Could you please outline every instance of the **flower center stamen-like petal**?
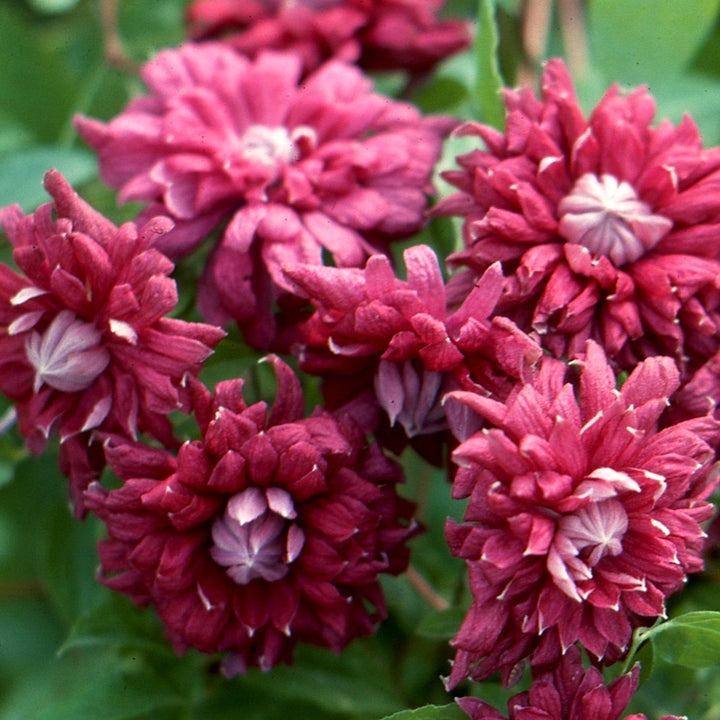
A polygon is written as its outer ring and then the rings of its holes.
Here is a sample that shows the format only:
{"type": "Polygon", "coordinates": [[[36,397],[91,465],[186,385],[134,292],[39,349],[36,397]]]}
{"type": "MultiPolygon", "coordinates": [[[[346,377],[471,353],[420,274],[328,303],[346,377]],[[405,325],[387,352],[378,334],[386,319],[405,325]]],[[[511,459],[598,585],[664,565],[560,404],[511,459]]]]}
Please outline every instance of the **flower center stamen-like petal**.
{"type": "Polygon", "coordinates": [[[224,513],[213,523],[212,534],[214,544],[209,551],[214,561],[227,568],[226,573],[235,582],[244,586],[257,578],[272,582],[282,579],[287,574],[290,564],[296,560],[303,548],[305,539],[302,529],[295,523],[291,522],[297,515],[291,496],[281,488],[269,488],[265,490],[255,487],[251,487],[233,496],[228,503],[224,513]]]}
{"type": "Polygon", "coordinates": [[[34,331],[26,339],[26,354],[28,361],[35,370],[34,392],[38,392],[42,386],[46,384],[62,392],[79,392],[88,388],[105,369],[110,361],[110,352],[101,345],[103,339],[102,334],[97,327],[78,318],[70,310],[62,310],[53,320],[43,333],[34,331]]]}
{"type": "Polygon", "coordinates": [[[605,555],[618,556],[622,551],[622,540],[628,527],[628,516],[621,502],[613,498],[599,502],[593,502],[560,520],[559,529],[563,536],[572,543],[576,555],[580,555],[589,567],[594,567],[605,555]]]}
{"type": "Polygon", "coordinates": [[[672,228],[672,220],[653,213],[651,206],[639,199],[633,187],[625,181],[618,181],[613,175],[605,174],[599,176],[587,172],[577,180],[570,193],[558,204],[559,220],[558,232],[568,242],[582,245],[594,254],[607,256],[618,267],[636,261],[655,246],[672,228]]]}
{"type": "Polygon", "coordinates": [[[399,421],[409,438],[424,434],[430,434],[447,428],[447,421],[442,404],[442,389],[444,377],[443,373],[415,367],[411,361],[396,363],[391,361],[381,360],[374,381],[375,392],[379,403],[388,415],[392,427],[399,421]]]}

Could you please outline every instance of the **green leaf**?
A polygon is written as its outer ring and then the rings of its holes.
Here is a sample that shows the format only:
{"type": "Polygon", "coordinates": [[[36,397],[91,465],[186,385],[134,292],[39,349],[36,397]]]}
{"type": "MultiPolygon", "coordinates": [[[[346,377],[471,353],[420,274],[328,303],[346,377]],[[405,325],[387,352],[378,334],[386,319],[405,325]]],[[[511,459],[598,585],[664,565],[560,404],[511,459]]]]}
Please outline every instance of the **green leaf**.
{"type": "Polygon", "coordinates": [[[447,610],[439,611],[433,613],[425,617],[417,627],[416,634],[422,637],[444,640],[448,640],[456,635],[467,612],[462,608],[458,607],[454,607],[447,610]]]}
{"type": "Polygon", "coordinates": [[[400,711],[382,719],[385,720],[467,720],[467,716],[457,704],[452,703],[450,704],[441,706],[433,705],[428,705],[414,709],[400,711]]]}
{"type": "MultiPolygon", "coordinates": [[[[356,641],[337,656],[326,650],[306,646],[298,647],[293,667],[277,666],[272,669],[272,681],[273,695],[281,699],[299,700],[339,716],[381,717],[398,710],[405,704],[399,696],[392,679],[393,670],[377,638],[369,638],[364,641],[356,641]]],[[[252,668],[248,674],[238,679],[241,686],[257,689],[267,688],[268,675],[252,668]]]]}
{"type": "Polygon", "coordinates": [[[77,620],[67,638],[58,651],[58,656],[61,657],[70,651],[79,648],[114,646],[125,649],[141,649],[162,655],[174,656],[170,645],[163,635],[162,627],[153,612],[136,608],[126,597],[113,593],[109,593],[105,600],[92,608],[77,620]]]}
{"type": "Polygon", "coordinates": [[[97,173],[96,157],[90,152],[83,149],[70,149],[47,146],[33,148],[0,156],[0,207],[15,203],[20,205],[24,212],[33,212],[40,204],[51,201],[42,184],[44,174],[51,168],[57,168],[73,186],[81,184],[93,178],[97,173]]]}
{"type": "Polygon", "coordinates": [[[462,107],[468,96],[467,87],[458,78],[438,76],[420,89],[413,97],[413,102],[426,113],[450,112],[457,108],[462,107]]]}
{"type": "Polygon", "coordinates": [[[495,0],[479,0],[477,26],[477,31],[474,48],[477,66],[476,99],[481,118],[485,122],[499,129],[504,127],[505,112],[500,91],[504,84],[500,73],[497,55],[499,36],[495,15],[496,9],[495,0]]]}
{"type": "Polygon", "coordinates": [[[720,0],[685,0],[678,2],[651,0],[590,0],[588,7],[588,22],[590,50],[593,63],[608,78],[624,84],[636,85],[642,83],[661,84],[667,76],[682,74],[712,29],[720,4],[720,0]]]}
{"type": "Polygon", "coordinates": [[[100,599],[104,590],[94,579],[97,560],[95,543],[98,532],[99,521],[90,515],[83,523],[75,519],[68,506],[67,480],[58,471],[56,454],[47,451],[42,456],[27,458],[18,464],[15,480],[8,486],[8,490],[18,491],[20,495],[15,517],[23,520],[16,524],[16,540],[14,551],[32,571],[43,588],[59,617],[69,626],[100,599]]]}
{"type": "Polygon", "coordinates": [[[78,4],[79,0],[27,0],[29,5],[35,10],[41,13],[48,14],[58,14],[66,12],[72,9],[78,4]]]}
{"type": "Polygon", "coordinates": [[[71,658],[53,667],[55,686],[52,693],[33,716],[33,720],[76,720],[80,718],[101,718],[105,720],[125,720],[155,717],[159,711],[174,709],[177,717],[182,717],[181,713],[188,703],[188,699],[171,685],[170,680],[145,663],[141,656],[119,655],[113,652],[85,654],[71,658]]]}
{"type": "Polygon", "coordinates": [[[669,662],[676,664],[694,668],[711,667],[720,665],[720,612],[710,611],[698,611],[684,614],[659,625],[647,634],[654,644],[656,652],[669,662]]]}
{"type": "Polygon", "coordinates": [[[639,684],[642,685],[651,677],[654,664],[654,646],[650,641],[642,645],[635,656],[635,660],[640,664],[640,669],[639,684]]]}

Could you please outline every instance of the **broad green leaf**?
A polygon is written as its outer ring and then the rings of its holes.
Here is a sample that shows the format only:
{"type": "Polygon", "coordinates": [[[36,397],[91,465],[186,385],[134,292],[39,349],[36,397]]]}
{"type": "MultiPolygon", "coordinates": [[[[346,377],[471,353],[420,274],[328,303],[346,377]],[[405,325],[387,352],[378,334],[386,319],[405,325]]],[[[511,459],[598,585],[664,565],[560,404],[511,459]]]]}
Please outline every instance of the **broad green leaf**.
{"type": "Polygon", "coordinates": [[[479,0],[477,24],[477,32],[475,42],[475,52],[477,67],[476,95],[475,100],[479,110],[482,121],[497,128],[504,128],[505,112],[500,91],[504,84],[500,73],[497,55],[499,39],[495,16],[496,9],[495,0],[479,0]]]}
{"type": "Polygon", "coordinates": [[[682,74],[712,29],[720,6],[720,0],[684,0],[680,2],[649,0],[589,0],[587,15],[591,57],[594,65],[607,77],[621,83],[634,85],[642,83],[661,84],[667,76],[682,74]]]}
{"type": "MultiPolygon", "coordinates": [[[[68,51],[76,46],[79,34],[72,32],[73,42],[69,42],[67,32],[73,27],[55,19],[39,33],[37,23],[32,23],[32,15],[21,2],[0,2],[0,107],[5,115],[12,117],[13,121],[32,134],[37,142],[54,142],[72,114],[79,77],[86,72],[88,62],[87,51],[83,68],[72,67],[68,61],[68,51]],[[62,38],[56,34],[59,29],[62,33],[62,38]]],[[[99,41],[98,33],[94,33],[94,40],[99,41]]]]}
{"type": "Polygon", "coordinates": [[[64,632],[62,625],[47,602],[38,595],[39,588],[29,583],[3,583],[0,601],[0,676],[13,675],[27,670],[36,671],[40,658],[52,658],[64,632]]]}
{"type": "Polygon", "coordinates": [[[454,112],[456,108],[463,107],[468,97],[467,86],[457,78],[438,76],[420,89],[413,97],[413,103],[427,113],[454,112]]]}
{"type": "Polygon", "coordinates": [[[137,648],[163,655],[173,656],[172,648],[165,638],[160,624],[153,612],[137,608],[126,598],[117,594],[108,592],[104,601],[93,607],[76,621],[67,638],[58,651],[58,657],[78,648],[113,646],[126,649],[137,648]]]}
{"type": "Polygon", "coordinates": [[[172,673],[162,673],[146,663],[140,655],[125,655],[110,651],[105,652],[77,653],[43,669],[49,676],[37,678],[21,689],[13,699],[15,705],[25,705],[26,716],[19,713],[13,717],[29,717],[35,720],[77,720],[81,718],[96,718],[104,720],[128,720],[142,718],[167,717],[159,714],[173,710],[176,718],[182,718],[189,699],[173,682],[172,673]]]}
{"type": "Polygon", "coordinates": [[[25,502],[24,507],[20,506],[15,511],[22,520],[17,526],[18,536],[15,551],[22,554],[47,594],[58,615],[70,626],[80,615],[98,601],[104,591],[94,578],[98,561],[95,545],[99,521],[90,515],[83,523],[74,518],[68,504],[67,480],[61,475],[57,467],[57,458],[54,453],[47,451],[42,456],[28,458],[19,463],[15,479],[9,488],[20,490],[25,502]]]}
{"type": "Polygon", "coordinates": [[[84,149],[67,149],[47,146],[49,147],[36,147],[0,156],[0,207],[16,203],[27,213],[34,211],[41,204],[51,201],[42,184],[44,175],[49,169],[56,168],[62,173],[71,185],[82,184],[97,175],[97,166],[94,154],[84,149]]]}
{"type": "Polygon", "coordinates": [[[698,611],[684,614],[659,625],[649,634],[659,655],[669,662],[683,666],[699,668],[720,666],[720,612],[708,611],[698,611]]]}
{"type": "Polygon", "coordinates": [[[424,618],[418,626],[416,632],[420,637],[432,638],[442,640],[448,640],[455,636],[467,612],[463,608],[455,607],[442,611],[437,611],[424,618]]]}
{"type": "Polygon", "coordinates": [[[444,706],[428,705],[413,709],[400,711],[384,718],[384,720],[467,720],[467,716],[457,704],[452,703],[444,706]]]}
{"type": "MultiPolygon", "coordinates": [[[[272,682],[273,694],[278,698],[299,700],[340,716],[381,717],[401,709],[404,703],[397,693],[392,678],[392,667],[376,637],[362,641],[355,641],[337,657],[329,651],[306,646],[298,647],[293,667],[277,666],[272,669],[272,682]]],[[[258,690],[267,687],[268,675],[252,668],[247,675],[238,679],[240,694],[244,685],[258,690]]]]}
{"type": "Polygon", "coordinates": [[[28,4],[35,10],[42,13],[51,14],[57,14],[66,12],[72,9],[78,4],[79,0],[27,0],[28,4]]]}

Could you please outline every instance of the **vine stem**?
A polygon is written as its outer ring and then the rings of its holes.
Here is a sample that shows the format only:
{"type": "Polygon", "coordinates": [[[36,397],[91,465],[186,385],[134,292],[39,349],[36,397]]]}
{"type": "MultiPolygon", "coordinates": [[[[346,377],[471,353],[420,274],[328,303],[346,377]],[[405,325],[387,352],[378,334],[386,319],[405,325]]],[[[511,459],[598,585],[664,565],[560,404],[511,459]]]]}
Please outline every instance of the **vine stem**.
{"type": "Polygon", "coordinates": [[[118,0],[100,0],[100,8],[104,42],[104,56],[107,64],[120,70],[135,75],[139,73],[139,65],[132,60],[126,53],[118,29],[118,0]]]}
{"type": "Polygon", "coordinates": [[[434,608],[439,611],[450,609],[450,604],[430,586],[430,585],[417,571],[414,567],[409,566],[406,573],[408,579],[422,597],[434,608]]]}

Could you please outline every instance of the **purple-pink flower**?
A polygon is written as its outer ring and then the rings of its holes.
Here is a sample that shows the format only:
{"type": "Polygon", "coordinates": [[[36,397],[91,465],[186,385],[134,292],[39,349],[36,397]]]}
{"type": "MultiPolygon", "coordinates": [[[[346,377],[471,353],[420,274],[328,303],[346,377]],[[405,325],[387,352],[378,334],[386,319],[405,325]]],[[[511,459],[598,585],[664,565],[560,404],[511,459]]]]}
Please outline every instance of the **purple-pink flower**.
{"type": "MultiPolygon", "coordinates": [[[[497,264],[486,271],[462,302],[452,306],[436,255],[430,248],[421,244],[403,251],[408,279],[400,281],[386,256],[372,256],[363,270],[352,268],[330,268],[308,265],[286,266],[286,274],[314,304],[317,312],[302,327],[302,344],[298,349],[303,370],[323,376],[325,400],[332,408],[353,401],[357,412],[363,407],[366,417],[373,417],[372,408],[382,407],[392,425],[401,425],[406,439],[417,439],[416,447],[429,457],[443,456],[428,437],[449,429],[442,398],[450,389],[475,389],[497,399],[504,399],[518,380],[529,379],[542,353],[539,346],[510,322],[491,315],[504,282],[497,264]]],[[[460,412],[453,420],[453,428],[461,435],[469,434],[460,412]]],[[[375,431],[371,420],[362,423],[375,431]]]]}
{"type": "Polygon", "coordinates": [[[304,641],[339,651],[353,638],[370,634],[386,613],[379,574],[404,572],[408,561],[407,540],[418,531],[412,519],[413,505],[396,494],[395,484],[403,479],[400,467],[383,456],[377,445],[368,446],[363,433],[347,418],[318,409],[309,418],[303,418],[303,393],[299,382],[288,366],[272,355],[279,388],[272,408],[262,401],[248,406],[243,399],[241,379],[221,382],[212,396],[198,381],[191,381],[195,412],[202,440],[185,443],[175,456],[169,452],[108,437],[106,452],[110,466],[125,484],[110,492],[95,482],[86,493],[86,505],[106,523],[108,538],[100,542],[101,580],[111,588],[128,595],[138,606],[153,603],[177,652],[192,647],[207,653],[224,652],[223,671],[230,676],[256,665],[266,670],[279,662],[290,662],[295,644],[304,641]]]}
{"type": "MultiPolygon", "coordinates": [[[[606,686],[602,675],[596,667],[584,668],[580,651],[577,645],[569,648],[552,669],[540,674],[533,682],[529,690],[513,696],[508,702],[507,720],[618,720],[628,705],[638,685],[640,667],[636,665],[631,671],[616,678],[606,686]]],[[[465,697],[458,700],[459,704],[472,720],[506,720],[506,716],[479,698],[465,697]]],[[[625,720],[647,720],[642,713],[625,716],[625,720]]],[[[660,720],[683,720],[675,716],[665,716],[660,720]]]]}
{"type": "Polygon", "coordinates": [[[274,339],[273,303],[289,306],[297,302],[282,266],[300,262],[321,265],[326,251],[338,266],[361,266],[372,252],[386,252],[390,242],[418,231],[423,226],[433,167],[440,154],[443,135],[455,124],[450,118],[422,117],[414,107],[379,96],[359,70],[339,62],[329,62],[303,81],[297,55],[262,53],[252,61],[217,43],[203,43],[160,52],[142,71],[151,95],[134,99],[123,113],[107,124],[82,117],[75,122],[81,135],[98,153],[103,180],[120,190],[119,199],[153,203],[145,214],[164,213],[173,219],[176,228],[157,241],[160,249],[175,258],[189,253],[226,219],[229,223],[211,255],[200,283],[198,304],[207,320],[224,326],[235,319],[253,344],[267,348],[274,339]]]}
{"type": "Polygon", "coordinates": [[[176,285],[169,276],[174,265],[152,245],[172,225],[164,216],[139,226],[129,222],[118,228],[83,201],[57,171],[47,172],[44,185],[54,200],[26,217],[17,205],[0,210],[0,221],[13,247],[13,258],[21,274],[0,264],[0,390],[15,402],[20,431],[33,454],[44,450],[53,432],[60,436],[62,466],[71,478],[73,496],[80,501],[83,486],[101,458],[87,448],[90,432],[101,429],[132,438],[143,431],[166,443],[173,443],[172,429],[166,415],[188,404],[183,387],[187,375],[196,375],[224,333],[219,327],[167,318],[177,303],[176,285]]]}
{"type": "Polygon", "coordinates": [[[242,54],[253,57],[267,48],[293,52],[301,56],[306,74],[314,70],[324,61],[331,58],[354,62],[367,70],[400,70],[415,75],[426,74],[440,61],[468,47],[470,43],[469,27],[462,20],[438,20],[438,15],[446,0],[301,0],[289,3],[278,0],[194,0],[187,8],[187,20],[193,39],[222,39],[242,54]]]}
{"type": "Polygon", "coordinates": [[[569,369],[559,361],[546,357],[534,381],[517,387],[504,404],[468,391],[452,393],[450,397],[472,409],[494,427],[476,433],[454,450],[454,461],[460,465],[453,488],[455,498],[470,498],[463,523],[449,522],[445,531],[452,554],[467,561],[473,603],[453,643],[457,651],[449,682],[452,687],[468,676],[480,680],[499,670],[508,683],[525,657],[535,668],[554,664],[570,645],[580,642],[596,661],[614,663],[628,648],[633,629],[665,614],[665,599],[682,588],[688,574],[702,569],[703,531],[700,524],[711,516],[714,508],[707,499],[718,481],[711,469],[720,432],[720,423],[707,417],[689,420],[658,431],[658,420],[679,382],[678,371],[671,358],[653,357],[639,364],[617,392],[615,376],[602,349],[589,342],[583,362],[576,361],[580,374],[577,390],[566,378],[569,369]]]}
{"type": "Polygon", "coordinates": [[[588,337],[602,345],[617,367],[628,370],[647,356],[670,355],[690,374],[717,351],[720,262],[720,147],[704,151],[698,130],[688,116],[675,128],[666,120],[653,127],[655,100],[642,88],[624,95],[613,85],[587,119],[581,111],[568,73],[561,60],[548,61],[542,77],[542,96],[539,100],[529,88],[504,93],[507,115],[505,133],[477,123],[466,123],[458,133],[478,137],[484,146],[458,158],[460,168],[444,175],[460,192],[441,201],[434,212],[464,217],[465,248],[450,259],[476,274],[499,260],[508,279],[497,311],[514,319],[523,330],[533,330],[556,357],[581,355],[588,337]]]}

